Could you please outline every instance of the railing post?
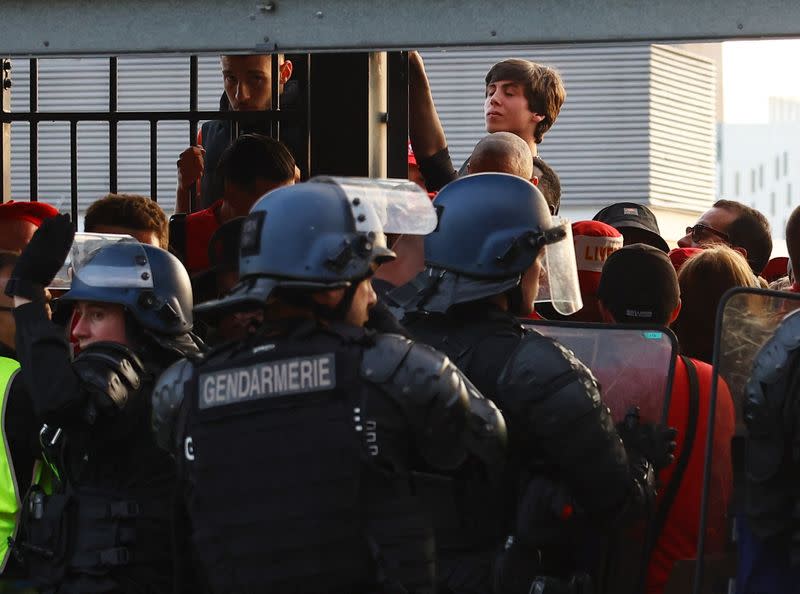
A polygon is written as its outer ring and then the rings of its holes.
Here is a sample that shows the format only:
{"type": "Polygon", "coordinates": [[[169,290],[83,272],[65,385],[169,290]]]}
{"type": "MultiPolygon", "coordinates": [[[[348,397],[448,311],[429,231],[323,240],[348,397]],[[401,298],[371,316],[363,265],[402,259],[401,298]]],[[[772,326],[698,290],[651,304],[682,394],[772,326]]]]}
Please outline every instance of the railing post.
{"type": "Polygon", "coordinates": [[[369,76],[368,83],[369,87],[368,112],[368,152],[369,156],[368,175],[374,178],[385,178],[387,174],[387,56],[385,52],[371,52],[369,56],[369,76]]]}
{"type": "MultiPolygon", "coordinates": [[[[4,202],[10,200],[11,196],[11,162],[10,158],[11,154],[11,125],[0,118],[0,201],[4,202]]],[[[11,61],[0,58],[0,112],[5,113],[10,111],[11,105],[10,101],[11,93],[11,61]]]]}

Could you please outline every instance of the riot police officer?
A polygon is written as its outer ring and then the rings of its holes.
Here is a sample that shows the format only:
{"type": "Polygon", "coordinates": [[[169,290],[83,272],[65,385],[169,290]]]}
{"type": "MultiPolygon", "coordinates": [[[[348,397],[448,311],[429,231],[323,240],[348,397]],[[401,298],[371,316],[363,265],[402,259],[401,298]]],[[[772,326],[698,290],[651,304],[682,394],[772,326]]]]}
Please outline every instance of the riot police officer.
{"type": "MultiPolygon", "coordinates": [[[[589,579],[577,569],[589,570],[592,562],[575,558],[578,550],[588,543],[588,532],[578,526],[611,527],[654,494],[652,467],[640,453],[627,452],[606,407],[601,402],[598,384],[586,367],[556,341],[524,328],[516,317],[529,315],[543,288],[558,311],[568,315],[581,306],[570,227],[565,221],[553,220],[542,194],[528,181],[510,175],[490,173],[464,177],[448,184],[433,202],[439,213],[439,227],[425,239],[426,270],[389,297],[408,311],[403,322],[417,339],[445,352],[485,396],[497,404],[509,424],[509,474],[506,492],[494,495],[511,514],[504,518],[482,513],[482,520],[453,533],[447,526],[436,532],[446,570],[442,575],[443,592],[486,592],[498,543],[506,541],[496,568],[497,592],[585,592],[589,579]]],[[[461,486],[441,500],[441,514],[454,507],[448,500],[463,498],[461,486]]]]}
{"type": "Polygon", "coordinates": [[[199,306],[198,310],[263,307],[265,323],[251,338],[216,348],[199,364],[182,360],[164,373],[154,393],[154,425],[161,443],[176,454],[198,572],[214,592],[301,592],[305,593],[434,592],[435,551],[430,518],[416,492],[417,471],[441,475],[478,460],[490,469],[502,463],[505,432],[501,415],[441,353],[397,335],[374,333],[363,328],[375,298],[369,279],[379,263],[393,258],[370,199],[363,191],[348,195],[339,184],[311,182],[271,191],[260,200],[244,222],[240,248],[240,282],[226,298],[199,306]]]}
{"type": "Polygon", "coordinates": [[[35,485],[28,494],[14,550],[26,559],[32,579],[43,592],[170,592],[172,583],[169,519],[175,476],[175,462],[157,446],[150,427],[150,392],[159,373],[171,362],[199,351],[189,335],[192,327],[192,298],[189,277],[179,261],[166,251],[136,242],[133,238],[96,249],[90,244],[73,245],[74,230],[66,214],[45,221],[20,256],[5,292],[14,297],[18,355],[37,416],[47,424],[43,436],[45,452],[60,479],[52,495],[35,485]],[[49,320],[44,293],[72,247],[72,284],[61,300],[75,304],[72,333],[81,352],[72,360],[64,329],[49,320]]]}

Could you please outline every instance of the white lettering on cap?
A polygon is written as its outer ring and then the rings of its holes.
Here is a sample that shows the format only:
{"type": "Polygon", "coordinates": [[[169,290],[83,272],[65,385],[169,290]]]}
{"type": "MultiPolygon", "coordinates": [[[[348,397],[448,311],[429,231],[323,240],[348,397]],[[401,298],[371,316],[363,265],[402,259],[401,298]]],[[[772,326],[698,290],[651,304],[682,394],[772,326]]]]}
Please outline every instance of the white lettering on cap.
{"type": "Polygon", "coordinates": [[[604,264],[611,253],[623,247],[623,237],[593,236],[575,235],[574,240],[576,257],[576,261],[578,271],[584,271],[601,272],[604,264]]]}

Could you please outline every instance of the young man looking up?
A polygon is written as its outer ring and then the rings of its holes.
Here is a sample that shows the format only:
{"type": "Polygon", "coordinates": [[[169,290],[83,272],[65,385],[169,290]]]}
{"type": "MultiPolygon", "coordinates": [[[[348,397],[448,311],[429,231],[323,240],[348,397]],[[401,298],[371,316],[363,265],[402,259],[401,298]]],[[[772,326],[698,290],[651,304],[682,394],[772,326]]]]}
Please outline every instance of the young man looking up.
{"type": "MultiPolygon", "coordinates": [[[[223,192],[222,181],[216,170],[221,155],[233,139],[233,121],[213,120],[203,124],[198,136],[198,144],[183,151],[177,161],[178,179],[176,198],[176,213],[188,212],[190,191],[196,182],[200,182],[201,204],[207,207],[220,198],[223,192]]],[[[220,102],[220,111],[261,111],[270,110],[272,106],[272,72],[270,55],[222,55],[220,59],[224,85],[224,94],[220,102]]],[[[279,92],[283,92],[285,83],[290,79],[293,67],[291,61],[279,59],[279,92]]],[[[269,128],[248,130],[263,133],[269,128]]]]}
{"type": "MultiPolygon", "coordinates": [[[[510,132],[522,138],[529,146],[532,156],[538,156],[538,145],[556,120],[566,96],[562,80],[554,69],[525,60],[507,59],[494,65],[485,76],[485,91],[484,114],[487,132],[510,132]]],[[[456,176],[447,148],[447,141],[434,104],[429,82],[420,55],[413,51],[409,56],[410,78],[409,98],[410,104],[410,137],[421,171],[427,182],[429,191],[436,191],[456,176]]],[[[459,173],[466,171],[465,164],[459,173]]]]}

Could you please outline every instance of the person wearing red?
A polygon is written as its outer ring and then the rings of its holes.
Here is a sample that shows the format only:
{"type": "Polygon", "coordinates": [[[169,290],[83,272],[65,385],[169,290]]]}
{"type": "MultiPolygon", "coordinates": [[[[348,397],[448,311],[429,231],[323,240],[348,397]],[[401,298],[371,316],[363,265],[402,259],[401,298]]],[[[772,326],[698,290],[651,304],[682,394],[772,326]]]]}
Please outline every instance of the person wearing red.
{"type": "MultiPolygon", "coordinates": [[[[646,594],[660,594],[664,591],[676,561],[695,558],[700,525],[700,511],[711,388],[713,379],[711,365],[695,359],[680,356],[676,363],[668,414],[667,425],[678,429],[676,462],[660,471],[659,482],[663,487],[659,492],[656,516],[661,529],[651,551],[646,578],[646,594]]],[[[641,243],[626,246],[610,255],[604,266],[598,290],[599,308],[605,322],[668,325],[676,318],[681,308],[680,291],[676,272],[670,259],[662,250],[641,243]]],[[[733,488],[733,473],[731,463],[731,442],[735,427],[734,404],[727,386],[720,381],[715,416],[713,454],[715,462],[711,480],[711,496],[706,534],[706,551],[722,551],[725,545],[728,522],[726,515],[733,488]]]]}
{"type": "Polygon", "coordinates": [[[668,256],[674,267],[677,274],[679,272],[684,263],[694,256],[702,252],[702,248],[691,247],[679,248],[675,248],[669,251],[668,256]]]}
{"type": "Polygon", "coordinates": [[[786,290],[800,294],[800,285],[795,278],[793,271],[800,270],[800,207],[796,207],[793,211],[787,221],[786,226],[785,233],[787,249],[789,256],[788,271],[792,284],[786,290]]]}
{"type": "Polygon", "coordinates": [[[0,203],[0,250],[12,251],[18,253],[23,250],[44,219],[57,215],[58,211],[52,206],[43,202],[11,201],[0,203]]]}
{"type": "Polygon", "coordinates": [[[224,181],[224,196],[206,209],[187,215],[183,232],[176,234],[183,236],[173,238],[173,250],[180,255],[190,275],[209,269],[208,246],[213,234],[222,224],[237,217],[246,216],[255,202],[266,193],[278,187],[293,184],[295,180],[295,161],[288,149],[279,141],[257,134],[246,134],[237,138],[223,154],[220,160],[219,172],[224,181]]]}

